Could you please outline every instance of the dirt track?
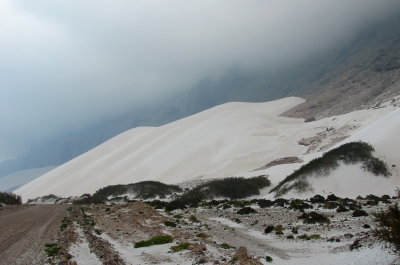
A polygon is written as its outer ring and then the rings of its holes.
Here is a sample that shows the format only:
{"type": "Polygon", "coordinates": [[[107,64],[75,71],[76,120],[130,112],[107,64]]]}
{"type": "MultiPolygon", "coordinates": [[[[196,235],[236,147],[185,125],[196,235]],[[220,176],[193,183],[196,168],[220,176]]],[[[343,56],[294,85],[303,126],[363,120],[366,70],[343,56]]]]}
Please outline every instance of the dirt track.
{"type": "Polygon", "coordinates": [[[66,207],[62,205],[31,205],[29,206],[9,207],[0,209],[0,265],[22,265],[45,264],[46,257],[43,252],[44,244],[53,242],[56,238],[62,218],[66,215],[66,207]]]}

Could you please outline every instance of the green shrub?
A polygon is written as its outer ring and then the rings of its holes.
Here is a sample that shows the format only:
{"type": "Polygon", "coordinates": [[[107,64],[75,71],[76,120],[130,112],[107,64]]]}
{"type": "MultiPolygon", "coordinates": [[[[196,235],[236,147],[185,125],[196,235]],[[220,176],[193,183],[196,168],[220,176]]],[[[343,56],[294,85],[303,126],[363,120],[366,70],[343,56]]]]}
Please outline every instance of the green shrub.
{"type": "Polygon", "coordinates": [[[267,262],[271,263],[273,260],[274,259],[270,256],[266,256],[266,258],[265,258],[267,262]]]}
{"type": "Polygon", "coordinates": [[[232,246],[227,243],[223,243],[219,245],[221,248],[225,249],[229,249],[236,248],[232,246]]]}
{"type": "Polygon", "coordinates": [[[336,210],[336,212],[340,213],[344,212],[348,212],[349,210],[349,209],[342,205],[340,205],[336,210]]]}
{"type": "Polygon", "coordinates": [[[325,197],[322,196],[322,195],[318,195],[318,194],[308,200],[312,203],[321,203],[325,202],[325,197]]]}
{"type": "Polygon", "coordinates": [[[257,203],[260,207],[261,208],[265,208],[273,206],[274,202],[270,201],[272,200],[261,199],[257,201],[257,203]]]}
{"type": "Polygon", "coordinates": [[[67,228],[68,225],[72,222],[70,218],[66,217],[65,216],[62,220],[62,222],[60,226],[60,231],[66,230],[64,229],[67,228]]]}
{"type": "Polygon", "coordinates": [[[281,232],[285,229],[284,228],[282,225],[278,225],[274,227],[274,231],[277,232],[281,232]]]}
{"type": "Polygon", "coordinates": [[[306,240],[319,239],[321,238],[319,234],[314,234],[310,235],[305,234],[298,236],[299,239],[306,240]]]}
{"type": "Polygon", "coordinates": [[[0,192],[0,203],[2,203],[8,205],[18,205],[22,204],[22,202],[21,197],[12,193],[4,192],[0,192]]]}
{"type": "Polygon", "coordinates": [[[237,211],[237,214],[244,215],[248,214],[252,214],[257,213],[257,211],[250,207],[245,207],[237,211]]]}
{"type": "Polygon", "coordinates": [[[319,234],[312,234],[311,236],[310,234],[310,239],[320,239],[321,238],[319,234]]]}
{"type": "Polygon", "coordinates": [[[200,222],[196,216],[192,215],[189,217],[189,220],[192,222],[196,222],[196,223],[200,222]]]}
{"type": "Polygon", "coordinates": [[[248,197],[254,195],[260,195],[259,190],[272,184],[265,176],[259,176],[251,178],[248,179],[236,177],[214,180],[199,186],[201,187],[198,188],[208,190],[208,196],[225,197],[232,199],[239,199],[248,197]]]}
{"type": "Polygon", "coordinates": [[[161,236],[156,236],[148,240],[140,241],[134,244],[134,247],[137,248],[146,247],[154,245],[158,245],[165,244],[173,242],[173,237],[169,235],[159,235],[161,236]]]}
{"type": "Polygon", "coordinates": [[[306,209],[312,209],[313,207],[313,206],[307,203],[302,200],[298,199],[294,199],[296,200],[292,200],[289,204],[289,208],[292,209],[300,211],[304,211],[306,209]]]}
{"type": "Polygon", "coordinates": [[[323,206],[324,209],[334,209],[340,206],[340,204],[338,202],[334,201],[326,201],[323,206]]]}
{"type": "Polygon", "coordinates": [[[359,209],[358,209],[354,211],[352,215],[354,217],[368,216],[368,213],[366,211],[359,209]]]}
{"type": "Polygon", "coordinates": [[[96,224],[96,223],[93,217],[85,214],[83,210],[82,215],[83,213],[83,221],[85,225],[91,226],[95,226],[96,224]]]}
{"type": "Polygon", "coordinates": [[[387,176],[391,175],[389,170],[385,162],[377,158],[373,157],[370,157],[368,161],[364,163],[363,168],[368,171],[374,174],[375,175],[380,175],[387,176]]]}
{"type": "Polygon", "coordinates": [[[274,231],[274,226],[270,225],[269,225],[265,228],[264,232],[265,234],[269,234],[270,233],[273,231],[274,231]]]}
{"type": "Polygon", "coordinates": [[[165,221],[164,224],[165,226],[170,227],[176,227],[176,223],[171,221],[165,221]]]}
{"type": "Polygon", "coordinates": [[[289,204],[289,201],[283,198],[278,198],[274,200],[274,205],[276,206],[285,207],[285,205],[289,204]]]}
{"type": "Polygon", "coordinates": [[[325,223],[329,224],[330,223],[330,219],[327,217],[314,211],[309,213],[303,213],[300,217],[299,215],[299,219],[303,219],[303,222],[307,224],[325,223]]]}
{"type": "Polygon", "coordinates": [[[379,239],[392,245],[393,249],[400,254],[400,212],[399,205],[395,204],[396,205],[389,206],[388,209],[375,214],[375,221],[377,222],[378,226],[374,231],[375,236],[379,239]]]}
{"type": "Polygon", "coordinates": [[[171,246],[170,249],[175,252],[179,252],[185,250],[187,250],[189,248],[190,244],[191,243],[185,242],[183,242],[175,246],[171,246]]]}
{"type": "Polygon", "coordinates": [[[58,246],[57,243],[47,243],[49,244],[45,244],[44,252],[48,255],[46,256],[52,257],[57,255],[61,249],[62,248],[58,246]]]}
{"type": "Polygon", "coordinates": [[[327,196],[326,200],[329,201],[333,202],[334,201],[338,201],[339,200],[339,196],[338,198],[335,194],[331,194],[327,196]]]}
{"type": "Polygon", "coordinates": [[[197,237],[202,238],[205,239],[203,238],[207,238],[210,236],[206,234],[201,232],[202,233],[199,233],[195,236],[197,237]]]}

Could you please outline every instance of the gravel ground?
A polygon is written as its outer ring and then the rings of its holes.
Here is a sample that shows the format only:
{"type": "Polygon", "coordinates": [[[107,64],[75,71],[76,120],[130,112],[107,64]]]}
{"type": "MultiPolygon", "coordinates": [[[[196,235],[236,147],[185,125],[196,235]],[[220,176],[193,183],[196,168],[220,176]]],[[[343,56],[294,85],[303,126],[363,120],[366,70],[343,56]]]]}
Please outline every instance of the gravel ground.
{"type": "Polygon", "coordinates": [[[46,260],[46,256],[43,250],[45,244],[55,241],[57,237],[57,233],[62,219],[66,214],[66,206],[62,205],[26,205],[24,206],[2,207],[0,211],[0,265],[26,265],[45,264],[46,260]]]}

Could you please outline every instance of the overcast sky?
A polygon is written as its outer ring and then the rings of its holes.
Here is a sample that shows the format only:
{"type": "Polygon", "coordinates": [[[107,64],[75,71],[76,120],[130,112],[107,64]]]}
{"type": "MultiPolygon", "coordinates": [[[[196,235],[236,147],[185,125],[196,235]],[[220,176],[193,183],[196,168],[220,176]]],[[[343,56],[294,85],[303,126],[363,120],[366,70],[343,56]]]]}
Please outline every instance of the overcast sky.
{"type": "Polygon", "coordinates": [[[187,89],[205,76],[219,73],[234,65],[253,70],[281,65],[333,46],[349,38],[361,25],[382,17],[400,8],[400,1],[396,0],[201,0],[194,1],[182,0],[0,0],[0,159],[13,154],[18,148],[28,146],[30,142],[56,134],[67,129],[76,129],[86,124],[110,117],[138,104],[152,104],[161,98],[177,91],[187,89]]]}

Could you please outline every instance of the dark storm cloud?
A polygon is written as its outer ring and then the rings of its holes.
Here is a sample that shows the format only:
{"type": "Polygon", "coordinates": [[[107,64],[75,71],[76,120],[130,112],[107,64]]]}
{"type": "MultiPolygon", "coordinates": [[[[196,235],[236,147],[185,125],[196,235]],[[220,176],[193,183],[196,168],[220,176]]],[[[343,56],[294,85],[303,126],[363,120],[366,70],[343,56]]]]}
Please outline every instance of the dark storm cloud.
{"type": "Polygon", "coordinates": [[[0,125],[0,161],[6,153],[11,154],[13,149],[22,148],[32,141],[58,133],[63,130],[77,128],[89,123],[110,117],[138,104],[155,104],[159,99],[177,91],[191,87],[196,81],[209,74],[218,74],[233,65],[238,65],[252,70],[280,66],[303,58],[334,46],[350,37],[362,25],[380,18],[400,8],[399,0],[245,0],[203,0],[199,1],[167,0],[137,0],[133,1],[79,0],[0,0],[0,125]]]}

